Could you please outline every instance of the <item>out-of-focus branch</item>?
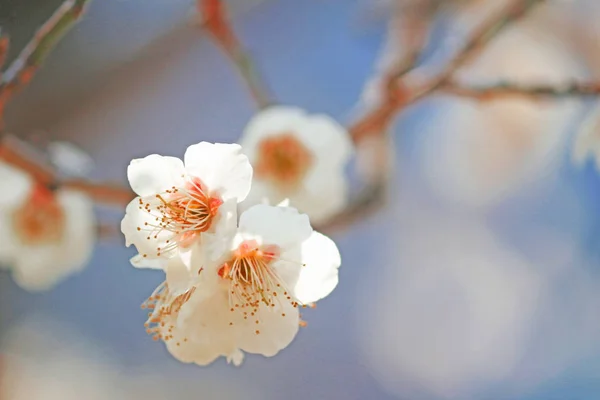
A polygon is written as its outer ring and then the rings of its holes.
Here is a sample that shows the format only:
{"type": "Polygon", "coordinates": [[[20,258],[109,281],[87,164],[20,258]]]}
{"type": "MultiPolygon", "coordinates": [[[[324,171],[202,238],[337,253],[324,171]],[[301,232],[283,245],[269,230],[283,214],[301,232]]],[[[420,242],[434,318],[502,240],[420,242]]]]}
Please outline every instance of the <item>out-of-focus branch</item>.
{"type": "Polygon", "coordinates": [[[453,74],[460,68],[468,64],[482,52],[491,41],[494,38],[505,29],[526,15],[536,6],[547,0],[514,0],[509,5],[490,17],[471,33],[468,39],[462,48],[451,60],[439,74],[429,81],[413,94],[411,102],[417,101],[424,96],[439,88],[452,78],[453,74]]]}
{"type": "Polygon", "coordinates": [[[22,170],[27,173],[36,181],[47,186],[54,184],[55,180],[54,172],[49,165],[35,160],[40,160],[35,154],[26,154],[27,152],[14,137],[5,134],[0,137],[0,160],[22,170]]]}
{"type": "MultiPolygon", "coordinates": [[[[7,103],[13,96],[30,82],[34,75],[51,51],[62,38],[76,23],[81,17],[86,7],[91,0],[67,0],[60,6],[50,18],[37,32],[10,67],[3,75],[0,85],[0,130],[3,130],[4,124],[4,110],[7,103]]],[[[5,43],[6,48],[9,43],[5,43]]]]}
{"type": "Polygon", "coordinates": [[[394,115],[404,102],[408,93],[399,87],[398,79],[415,68],[427,44],[433,20],[442,2],[438,0],[424,0],[408,7],[399,3],[395,5],[394,13],[388,31],[388,40],[398,41],[398,47],[402,48],[404,52],[403,56],[382,73],[381,82],[381,93],[380,105],[353,125],[349,130],[354,142],[360,141],[364,133],[377,132],[382,132],[386,130],[394,115]]]}
{"type": "MultiPolygon", "coordinates": [[[[51,51],[59,41],[75,24],[81,17],[90,0],[67,0],[36,33],[34,37],[20,54],[3,78],[0,84],[0,124],[3,122],[3,110],[8,100],[28,83],[51,51]]],[[[41,161],[38,155],[32,153],[25,145],[3,131],[0,125],[0,155],[0,160],[16,167],[29,174],[33,179],[41,184],[52,187],[56,186],[78,190],[87,194],[96,201],[102,203],[124,205],[136,196],[127,188],[116,185],[100,183],[94,183],[82,180],[59,182],[53,169],[50,165],[41,161]]],[[[9,41],[7,37],[3,36],[0,40],[0,68],[8,50],[9,41]]]]}
{"type": "Polygon", "coordinates": [[[62,189],[63,188],[77,190],[85,193],[92,198],[95,202],[109,205],[124,206],[136,197],[132,190],[119,184],[101,183],[96,183],[81,179],[69,180],[58,183],[62,189]]]}
{"type": "Polygon", "coordinates": [[[5,135],[0,142],[0,160],[22,170],[27,173],[37,182],[46,186],[65,188],[81,191],[89,196],[95,201],[99,203],[123,206],[129,203],[136,195],[128,188],[120,185],[100,182],[97,183],[81,179],[68,180],[62,181],[58,180],[53,169],[49,164],[39,161],[41,159],[35,154],[34,154],[16,139],[9,135],[5,135]]]}
{"type": "MultiPolygon", "coordinates": [[[[378,105],[351,126],[349,132],[359,151],[363,141],[369,137],[374,138],[388,135],[388,129],[395,115],[408,106],[439,89],[444,88],[450,90],[448,83],[456,71],[476,58],[490,41],[511,24],[526,15],[536,5],[545,0],[515,0],[481,23],[469,36],[463,46],[444,68],[441,72],[417,86],[409,84],[409,77],[420,57],[423,47],[426,43],[430,22],[416,21],[405,26],[406,32],[413,36],[405,41],[405,46],[409,46],[404,57],[388,71],[384,71],[382,79],[384,83],[382,98],[378,105]]],[[[387,190],[387,171],[380,171],[380,174],[355,197],[351,199],[349,205],[321,229],[328,230],[346,226],[381,207],[385,203],[387,190]]],[[[424,21],[431,21],[440,4],[433,0],[424,3],[426,8],[418,10],[428,16],[424,21]]],[[[465,89],[460,94],[474,93],[465,89]]],[[[537,88],[540,93],[545,89],[537,88]]],[[[505,88],[505,94],[510,91],[505,88]]],[[[594,91],[590,87],[588,92],[594,91]]],[[[576,90],[572,86],[571,91],[576,90]]]]}
{"type": "MultiPolygon", "coordinates": [[[[0,34],[0,70],[4,67],[8,53],[9,47],[10,42],[8,36],[1,36],[0,34]]],[[[0,73],[0,83],[2,80],[2,75],[1,70],[0,73]]]]}
{"type": "Polygon", "coordinates": [[[514,22],[523,17],[536,5],[546,0],[516,0],[480,24],[471,34],[464,45],[439,74],[428,80],[417,88],[409,88],[405,78],[406,74],[402,76],[389,88],[384,101],[377,107],[365,115],[350,128],[350,132],[355,141],[360,140],[364,136],[381,134],[398,112],[405,107],[417,101],[444,85],[458,69],[473,60],[493,38],[514,22]]]}
{"type": "Polygon", "coordinates": [[[474,86],[464,85],[453,82],[446,82],[439,90],[463,97],[467,97],[475,99],[479,101],[489,101],[503,99],[507,97],[518,97],[536,99],[543,97],[558,99],[562,98],[577,97],[596,96],[600,95],[600,82],[579,83],[575,82],[567,83],[561,86],[545,85],[523,85],[512,83],[502,83],[497,85],[481,86],[474,86]]]}
{"type": "Polygon", "coordinates": [[[203,17],[203,26],[212,36],[214,40],[235,65],[237,70],[249,89],[251,95],[259,108],[266,108],[271,102],[264,85],[261,81],[249,55],[243,48],[240,42],[237,38],[228,18],[226,6],[222,0],[197,0],[197,5],[198,11],[203,17]]]}

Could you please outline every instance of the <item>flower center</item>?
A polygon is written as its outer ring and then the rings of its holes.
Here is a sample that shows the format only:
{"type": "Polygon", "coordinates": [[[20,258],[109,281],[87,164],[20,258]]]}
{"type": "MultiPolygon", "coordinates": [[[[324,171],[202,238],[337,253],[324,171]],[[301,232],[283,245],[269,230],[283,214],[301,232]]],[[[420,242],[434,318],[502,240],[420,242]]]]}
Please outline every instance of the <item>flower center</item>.
{"type": "MultiPolygon", "coordinates": [[[[173,322],[176,318],[182,306],[190,299],[196,288],[192,287],[185,293],[175,296],[170,292],[166,282],[163,282],[146,301],[142,305],[142,309],[147,309],[151,310],[148,314],[148,319],[145,324],[146,332],[156,341],[160,340],[167,341],[174,339],[173,330],[176,328],[173,322]]],[[[186,337],[179,340],[187,341],[186,337]]],[[[176,345],[181,345],[178,341],[176,345]]]]}
{"type": "Polygon", "coordinates": [[[291,187],[298,185],[305,176],[313,162],[313,156],[309,150],[291,133],[283,133],[278,135],[267,138],[261,141],[258,147],[258,160],[255,167],[255,172],[257,176],[274,181],[277,185],[291,187]]]}
{"type": "Polygon", "coordinates": [[[173,187],[149,201],[139,200],[139,207],[155,217],[155,223],[146,222],[143,227],[139,226],[137,230],[149,231],[147,240],[156,239],[160,233],[167,231],[173,233],[173,239],[167,241],[167,246],[163,248],[157,248],[157,257],[163,252],[171,250],[178,246],[183,247],[188,247],[200,233],[205,232],[210,228],[213,220],[223,202],[219,196],[210,194],[205,185],[197,178],[193,178],[182,188],[173,187]]]}
{"type": "Polygon", "coordinates": [[[46,245],[58,243],[63,238],[65,231],[65,219],[64,210],[58,202],[54,193],[42,185],[36,184],[33,188],[29,197],[13,214],[13,226],[17,235],[23,244],[34,246],[46,245]]]}
{"type": "MultiPolygon", "coordinates": [[[[246,319],[255,315],[261,305],[274,308],[282,301],[288,301],[295,307],[299,306],[292,298],[273,269],[271,264],[279,258],[279,248],[275,246],[259,246],[254,240],[242,242],[233,253],[233,257],[227,262],[222,265],[218,271],[219,276],[230,281],[229,290],[230,311],[240,310],[246,319]]],[[[257,318],[256,324],[260,323],[257,318]]]]}

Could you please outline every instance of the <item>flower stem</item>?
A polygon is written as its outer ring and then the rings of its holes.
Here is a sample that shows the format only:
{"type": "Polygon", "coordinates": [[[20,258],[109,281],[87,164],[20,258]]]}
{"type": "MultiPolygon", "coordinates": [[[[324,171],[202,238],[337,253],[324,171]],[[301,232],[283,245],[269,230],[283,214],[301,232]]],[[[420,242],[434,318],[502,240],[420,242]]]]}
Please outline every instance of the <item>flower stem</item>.
{"type": "Polygon", "coordinates": [[[261,109],[266,108],[271,102],[264,85],[261,81],[250,57],[243,48],[228,20],[227,11],[226,7],[222,0],[197,0],[198,11],[203,15],[205,28],[212,36],[214,40],[235,65],[238,72],[244,81],[252,97],[257,105],[261,109]]]}
{"type": "MultiPolygon", "coordinates": [[[[13,63],[4,73],[0,82],[0,131],[4,131],[4,110],[7,103],[13,96],[27,85],[50,53],[67,32],[78,22],[90,0],[66,0],[44,24],[38,30],[13,63]]],[[[4,60],[8,46],[8,38],[3,38],[0,48],[0,61],[4,60]]]]}

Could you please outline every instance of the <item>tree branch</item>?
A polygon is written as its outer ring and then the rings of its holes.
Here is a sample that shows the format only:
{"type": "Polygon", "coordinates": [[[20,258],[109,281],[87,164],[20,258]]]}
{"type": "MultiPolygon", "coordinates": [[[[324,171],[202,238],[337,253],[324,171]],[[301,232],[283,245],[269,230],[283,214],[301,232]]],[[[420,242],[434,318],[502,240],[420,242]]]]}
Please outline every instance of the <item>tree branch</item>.
{"type": "Polygon", "coordinates": [[[197,5],[198,11],[203,17],[203,24],[205,28],[212,36],[214,40],[235,65],[238,72],[249,90],[252,97],[260,109],[265,108],[271,104],[267,91],[261,81],[250,57],[242,47],[240,42],[237,38],[228,20],[226,6],[222,0],[197,0],[197,5]]]}
{"type": "Polygon", "coordinates": [[[503,83],[495,85],[483,86],[472,86],[459,84],[455,82],[447,82],[438,89],[458,96],[473,98],[480,101],[488,101],[502,99],[509,97],[520,97],[534,99],[544,97],[558,99],[573,97],[579,97],[596,96],[600,95],[600,82],[582,83],[575,82],[567,83],[562,86],[542,85],[523,85],[512,83],[503,83]]]}
{"type": "MultiPolygon", "coordinates": [[[[87,5],[92,0],[67,0],[60,6],[50,18],[36,33],[33,38],[26,46],[9,68],[3,75],[0,85],[0,130],[4,130],[4,110],[7,103],[14,95],[29,83],[39,68],[56,45],[81,17],[87,5]]],[[[4,44],[7,48],[8,43],[4,44]]]]}
{"type": "Polygon", "coordinates": [[[517,0],[490,17],[479,25],[471,34],[461,49],[452,59],[439,74],[430,79],[416,89],[409,88],[405,78],[407,74],[403,75],[395,81],[395,86],[390,87],[385,100],[380,105],[364,116],[350,128],[350,132],[355,141],[360,140],[364,136],[381,134],[390,123],[394,116],[403,108],[419,100],[444,85],[458,69],[468,63],[480,53],[491,40],[517,20],[525,16],[536,5],[546,0],[517,0]]]}

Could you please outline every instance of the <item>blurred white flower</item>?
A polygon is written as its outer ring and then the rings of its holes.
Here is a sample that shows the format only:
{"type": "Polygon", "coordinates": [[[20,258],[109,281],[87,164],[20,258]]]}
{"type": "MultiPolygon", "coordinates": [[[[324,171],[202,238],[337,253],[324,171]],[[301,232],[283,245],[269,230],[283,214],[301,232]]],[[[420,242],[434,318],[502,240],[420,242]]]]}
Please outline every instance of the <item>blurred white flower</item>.
{"type": "Polygon", "coordinates": [[[348,134],[342,126],[326,115],[310,115],[298,108],[285,106],[275,106],[259,113],[250,120],[240,142],[254,168],[255,174],[251,191],[246,202],[248,206],[259,203],[265,198],[276,204],[287,197],[292,205],[308,215],[313,223],[321,223],[343,208],[347,200],[347,184],[344,169],[354,151],[348,134]]]}
{"type": "Polygon", "coordinates": [[[84,268],[94,247],[96,232],[95,216],[91,199],[79,192],[61,189],[53,191],[36,183],[26,174],[4,163],[0,163],[0,265],[10,269],[17,284],[26,289],[34,291],[48,289],[68,275],[84,268]]]}
{"type": "Polygon", "coordinates": [[[132,188],[138,196],[127,207],[125,216],[121,224],[121,229],[126,238],[127,246],[134,245],[140,254],[131,261],[135,266],[155,268],[161,265],[151,260],[159,258],[170,258],[177,255],[177,250],[189,248],[193,243],[200,239],[201,234],[210,230],[213,220],[218,216],[220,207],[224,201],[232,200],[243,201],[251,188],[252,168],[239,145],[202,142],[188,148],[185,153],[183,162],[177,158],[153,154],[141,159],[132,160],[128,168],[128,178],[132,188]]]}
{"type": "Polygon", "coordinates": [[[585,163],[590,156],[595,160],[596,168],[600,169],[600,107],[597,106],[584,121],[576,135],[572,151],[572,160],[577,165],[581,165],[585,163]]]}
{"type": "Polygon", "coordinates": [[[48,146],[48,150],[51,161],[62,174],[72,177],[88,177],[94,167],[94,162],[91,156],[75,145],[69,142],[63,141],[53,141],[48,146]]]}
{"type": "Polygon", "coordinates": [[[220,219],[215,233],[205,235],[202,244],[195,246],[189,259],[174,257],[166,267],[167,279],[149,299],[146,306],[153,310],[147,323],[148,333],[165,342],[169,350],[179,361],[207,365],[222,355],[237,366],[241,364],[244,352],[273,356],[291,343],[301,323],[298,308],[315,302],[326,296],[336,287],[341,259],[335,243],[325,236],[312,230],[307,216],[292,208],[255,205],[242,214],[237,226],[234,206],[228,209],[229,218],[220,219]]]}

